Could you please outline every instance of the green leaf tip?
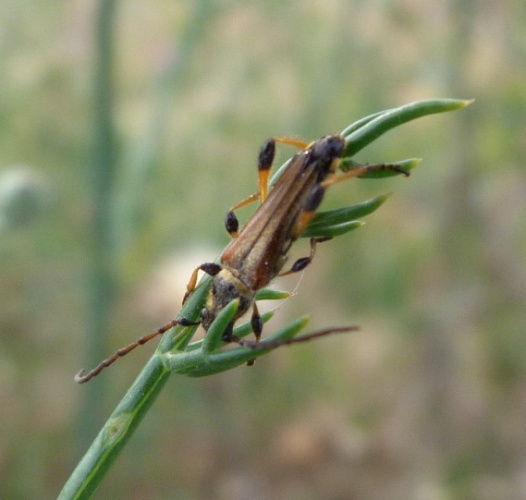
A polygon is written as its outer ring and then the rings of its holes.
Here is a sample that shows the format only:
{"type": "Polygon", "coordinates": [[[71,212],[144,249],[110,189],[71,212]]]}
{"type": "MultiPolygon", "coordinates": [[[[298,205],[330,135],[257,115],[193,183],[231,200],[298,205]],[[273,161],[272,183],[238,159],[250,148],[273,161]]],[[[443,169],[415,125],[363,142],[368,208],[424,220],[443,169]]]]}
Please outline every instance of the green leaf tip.
{"type": "Polygon", "coordinates": [[[345,156],[353,156],[376,139],[390,130],[415,119],[428,115],[461,109],[471,104],[473,100],[442,98],[417,101],[371,115],[352,124],[341,133],[346,139],[345,156]]]}
{"type": "Polygon", "coordinates": [[[255,299],[256,301],[263,300],[283,300],[291,297],[291,293],[287,291],[271,289],[272,288],[265,288],[260,290],[256,294],[255,299]]]}
{"type": "Polygon", "coordinates": [[[457,107],[452,108],[452,110],[457,109],[461,109],[470,105],[475,102],[476,99],[475,98],[471,98],[469,99],[452,99],[453,102],[457,104],[457,107]]]}

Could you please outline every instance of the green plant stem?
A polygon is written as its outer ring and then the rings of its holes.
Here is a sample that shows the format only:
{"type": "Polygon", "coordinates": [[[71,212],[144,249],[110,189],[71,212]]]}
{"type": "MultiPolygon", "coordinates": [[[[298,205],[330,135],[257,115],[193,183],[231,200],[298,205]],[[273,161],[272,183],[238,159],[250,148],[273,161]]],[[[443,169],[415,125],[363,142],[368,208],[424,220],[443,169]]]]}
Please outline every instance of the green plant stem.
{"type": "Polygon", "coordinates": [[[58,498],[63,499],[85,499],[90,497],[98,486],[124,446],[130,438],[151,405],[168,379],[170,372],[161,362],[159,356],[152,356],[140,374],[116,408],[65,485],[58,498]]]}
{"type": "MultiPolygon", "coordinates": [[[[89,242],[89,283],[88,292],[89,310],[85,336],[87,340],[86,357],[91,364],[103,356],[115,286],[112,241],[112,223],[111,219],[112,203],[115,182],[116,156],[115,134],[113,122],[113,108],[114,100],[112,70],[114,56],[113,29],[116,1],[112,0],[100,0],[96,21],[96,45],[97,57],[94,84],[94,138],[92,163],[88,166],[91,179],[91,196],[93,209],[92,236],[89,242]]],[[[96,430],[96,423],[102,416],[102,396],[100,387],[91,387],[85,393],[78,423],[79,444],[84,448],[90,441],[96,430]]]]}

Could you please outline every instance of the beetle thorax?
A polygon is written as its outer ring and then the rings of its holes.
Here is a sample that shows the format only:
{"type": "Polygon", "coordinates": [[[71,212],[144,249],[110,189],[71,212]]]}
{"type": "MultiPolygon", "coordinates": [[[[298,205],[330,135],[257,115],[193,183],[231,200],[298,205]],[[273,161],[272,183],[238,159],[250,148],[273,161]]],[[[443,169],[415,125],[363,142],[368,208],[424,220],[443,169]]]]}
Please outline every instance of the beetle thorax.
{"type": "Polygon", "coordinates": [[[249,310],[254,300],[255,292],[251,290],[229,269],[223,268],[214,278],[205,308],[201,311],[202,325],[206,331],[220,311],[233,300],[239,298],[239,306],[235,318],[236,320],[249,310]]]}

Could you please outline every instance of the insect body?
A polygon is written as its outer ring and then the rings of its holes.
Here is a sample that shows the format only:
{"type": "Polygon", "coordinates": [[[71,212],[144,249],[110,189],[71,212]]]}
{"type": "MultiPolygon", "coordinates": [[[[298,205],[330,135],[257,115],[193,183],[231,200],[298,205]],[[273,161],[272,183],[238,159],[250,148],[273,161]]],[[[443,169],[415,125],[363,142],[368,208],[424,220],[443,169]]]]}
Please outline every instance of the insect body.
{"type": "Polygon", "coordinates": [[[204,329],[208,330],[219,312],[234,299],[240,299],[236,315],[223,333],[223,340],[244,342],[233,337],[233,326],[238,319],[252,308],[251,325],[257,340],[261,337],[263,324],[255,300],[256,292],[267,285],[278,275],[286,275],[303,270],[312,260],[318,243],[329,238],[310,238],[310,255],[296,260],[288,271],[282,272],[291,245],[302,233],[312,219],[323,198],[326,189],[331,185],[353,177],[358,177],[375,170],[393,170],[406,174],[394,165],[383,165],[362,166],[338,175],[337,171],[345,148],[345,139],[339,135],[328,135],[310,144],[287,138],[280,138],[267,140],[260,151],[258,162],[259,192],[238,203],[228,212],[225,222],[226,229],[234,238],[222,255],[219,263],[204,263],[194,270],[189,281],[183,303],[196,287],[198,274],[201,270],[214,277],[211,288],[199,322],[193,322],[183,318],[176,319],[152,333],[121,349],[88,373],[81,372],[75,377],[79,383],[87,382],[120,357],[176,325],[189,326],[201,323],[204,329]],[[303,149],[293,157],[281,176],[269,192],[268,183],[270,170],[274,158],[276,142],[297,146],[303,149]],[[261,205],[238,234],[238,220],[233,211],[259,198],[261,205]]]}
{"type": "MultiPolygon", "coordinates": [[[[215,276],[206,306],[202,313],[202,325],[208,328],[220,310],[233,299],[240,298],[240,303],[236,319],[252,308],[251,324],[257,339],[261,336],[262,325],[254,298],[256,292],[270,283],[284,267],[289,249],[311,219],[322,200],[325,189],[322,181],[335,172],[345,144],[343,138],[335,135],[322,138],[294,156],[287,168],[267,197],[267,181],[274,154],[276,140],[268,140],[262,148],[258,163],[261,205],[239,234],[237,234],[237,220],[232,210],[226,215],[226,228],[235,238],[221,256],[220,265],[206,265],[198,267],[194,274],[200,269],[215,276]]],[[[317,240],[313,239],[311,243],[311,256],[297,260],[286,274],[304,269],[312,260],[317,240]]],[[[231,339],[233,322],[222,337],[227,341],[231,339]]],[[[196,279],[193,275],[188,290],[192,291],[196,279]]],[[[277,139],[287,143],[288,139],[277,139]]],[[[246,203],[242,201],[236,208],[246,203]]]]}

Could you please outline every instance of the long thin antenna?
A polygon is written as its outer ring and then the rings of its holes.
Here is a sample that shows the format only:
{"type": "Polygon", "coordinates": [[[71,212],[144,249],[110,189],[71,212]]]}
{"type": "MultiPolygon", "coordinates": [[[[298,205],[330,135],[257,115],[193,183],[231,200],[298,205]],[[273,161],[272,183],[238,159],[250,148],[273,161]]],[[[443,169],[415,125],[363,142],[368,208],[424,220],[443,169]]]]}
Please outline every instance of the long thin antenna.
{"type": "Polygon", "coordinates": [[[87,373],[85,369],[80,370],[75,376],[74,380],[79,383],[86,383],[96,376],[104,369],[111,365],[118,359],[124,356],[139,346],[143,345],[154,338],[165,333],[165,332],[178,325],[183,326],[190,326],[199,325],[201,322],[193,322],[183,318],[173,320],[150,334],[141,337],[134,342],[118,350],[111,356],[104,360],[98,365],[87,373]]]}
{"type": "Polygon", "coordinates": [[[335,333],[343,333],[355,331],[359,331],[359,326],[355,325],[339,327],[333,327],[320,330],[296,337],[285,339],[272,339],[266,340],[264,339],[260,342],[253,341],[242,339],[235,340],[239,345],[248,347],[254,350],[258,350],[271,348],[273,349],[285,345],[291,345],[305,342],[335,333]]]}

